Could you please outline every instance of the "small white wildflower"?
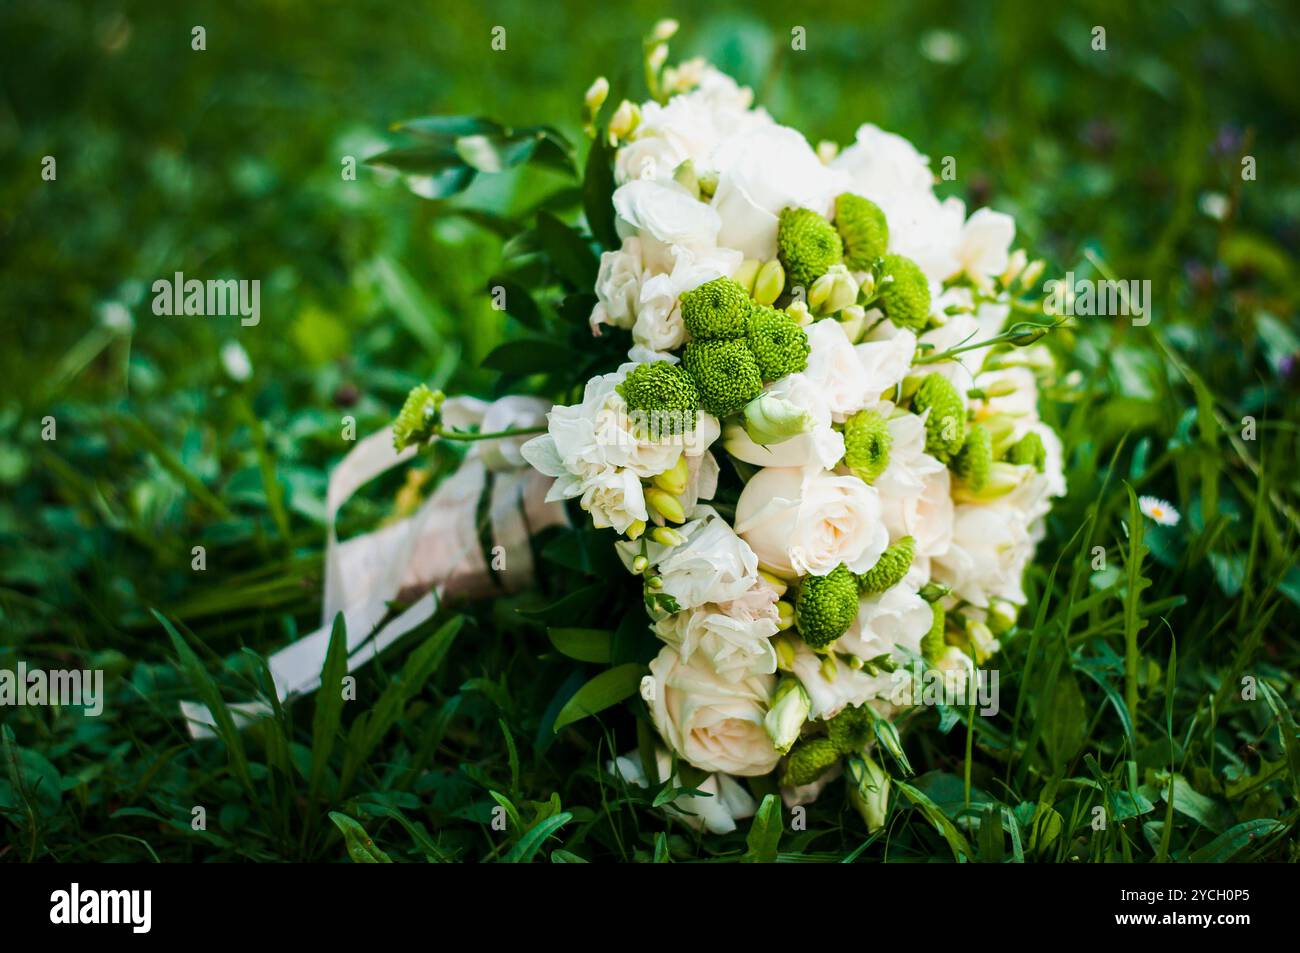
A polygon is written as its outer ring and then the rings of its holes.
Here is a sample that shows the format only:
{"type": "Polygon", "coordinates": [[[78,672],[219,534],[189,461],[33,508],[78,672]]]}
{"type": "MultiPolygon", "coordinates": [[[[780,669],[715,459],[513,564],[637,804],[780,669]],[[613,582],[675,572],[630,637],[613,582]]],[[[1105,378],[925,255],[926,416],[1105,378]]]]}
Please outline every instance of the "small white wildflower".
{"type": "Polygon", "coordinates": [[[1139,500],[1139,505],[1142,513],[1160,525],[1169,526],[1174,526],[1178,524],[1181,517],[1177,510],[1168,502],[1155,497],[1143,496],[1139,500]]]}

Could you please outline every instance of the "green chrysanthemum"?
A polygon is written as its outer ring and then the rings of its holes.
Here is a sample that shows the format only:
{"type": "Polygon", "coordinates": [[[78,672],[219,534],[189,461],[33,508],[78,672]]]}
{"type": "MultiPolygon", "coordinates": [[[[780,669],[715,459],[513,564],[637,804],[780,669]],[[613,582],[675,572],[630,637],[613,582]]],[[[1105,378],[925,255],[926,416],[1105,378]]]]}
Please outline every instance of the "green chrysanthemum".
{"type": "Polygon", "coordinates": [[[922,639],[921,647],[922,655],[927,662],[934,664],[942,657],[946,650],[945,629],[946,612],[938,602],[931,603],[932,617],[932,624],[930,630],[922,639]]]}
{"type": "Polygon", "coordinates": [[[993,461],[992,440],[989,430],[977,424],[969,427],[964,443],[960,451],[953,459],[951,466],[958,476],[966,483],[970,490],[978,492],[986,485],[993,461]]]}
{"type": "Polygon", "coordinates": [[[867,271],[876,259],[885,255],[888,242],[888,227],[885,215],[876,204],[865,198],[849,193],[843,193],[836,199],[835,214],[835,226],[842,239],[845,264],[853,271],[867,271]]]}
{"type": "Polygon", "coordinates": [[[870,742],[874,735],[873,719],[869,710],[863,707],[847,707],[827,723],[829,739],[839,753],[844,755],[860,753],[870,742]]]}
{"type": "Polygon", "coordinates": [[[861,410],[845,421],[843,432],[846,450],[843,462],[854,474],[868,484],[873,483],[884,471],[888,465],[892,440],[886,418],[874,410],[861,410]]]}
{"type": "Polygon", "coordinates": [[[808,576],[802,582],[795,606],[795,622],[800,635],[807,644],[814,648],[824,647],[843,635],[855,618],[858,610],[858,590],[856,577],[848,568],[841,564],[825,576],[808,576]]]}
{"type": "Polygon", "coordinates": [[[796,787],[811,783],[816,780],[839,761],[841,754],[829,737],[818,737],[801,741],[794,747],[786,760],[780,783],[785,786],[796,787]]]}
{"type": "Polygon", "coordinates": [[[691,341],[683,351],[683,366],[694,382],[700,398],[700,405],[707,411],[720,419],[740,410],[762,390],[762,380],[757,362],[744,340],[725,341],[691,341]]]}
{"type": "Polygon", "coordinates": [[[700,402],[699,394],[689,374],[680,366],[663,360],[637,365],[616,388],[627,404],[630,412],[645,416],[647,424],[653,433],[676,434],[693,431],[696,423],[700,402]]]}
{"type": "Polygon", "coordinates": [[[920,268],[913,260],[894,254],[885,255],[881,291],[878,303],[887,316],[895,325],[919,332],[925,328],[930,316],[931,297],[928,282],[920,268]]]}
{"type": "Polygon", "coordinates": [[[747,326],[747,342],[755,358],[763,381],[772,381],[803,370],[807,367],[810,346],[805,330],[785,312],[769,307],[754,305],[750,308],[747,326]]]}
{"type": "Polygon", "coordinates": [[[681,295],[681,311],[684,324],[692,337],[698,340],[721,340],[738,338],[745,334],[749,299],[743,286],[727,277],[719,277],[681,295]]]}
{"type": "Polygon", "coordinates": [[[860,591],[863,595],[883,592],[898,584],[910,569],[915,553],[915,539],[911,536],[904,536],[886,550],[871,569],[857,577],[860,591]]]}
{"type": "Polygon", "coordinates": [[[912,399],[913,412],[920,415],[929,410],[926,420],[926,451],[941,461],[946,463],[962,449],[966,434],[966,421],[965,408],[960,395],[952,384],[942,375],[936,372],[923,378],[912,399]]]}
{"type": "Polygon", "coordinates": [[[1031,465],[1040,473],[1044,472],[1046,460],[1046,452],[1040,435],[1035,432],[1029,432],[1010,448],[1007,454],[1007,461],[1017,465],[1031,465]]]}
{"type": "Polygon", "coordinates": [[[810,209],[802,208],[787,208],[780,212],[777,238],[778,258],[787,276],[787,287],[802,286],[806,293],[818,278],[825,274],[831,266],[840,262],[843,256],[843,245],[839,234],[825,218],[810,209]]]}
{"type": "Polygon", "coordinates": [[[445,396],[439,391],[434,391],[422,384],[412,388],[392,425],[395,450],[400,452],[408,447],[424,443],[433,437],[439,421],[439,410],[445,396]]]}

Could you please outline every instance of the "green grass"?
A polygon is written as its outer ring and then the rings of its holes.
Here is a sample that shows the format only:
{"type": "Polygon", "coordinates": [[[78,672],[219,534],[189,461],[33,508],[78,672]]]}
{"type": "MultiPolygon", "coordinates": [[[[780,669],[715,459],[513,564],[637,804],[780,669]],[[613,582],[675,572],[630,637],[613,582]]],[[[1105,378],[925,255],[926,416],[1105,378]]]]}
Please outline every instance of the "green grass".
{"type": "MultiPolygon", "coordinates": [[[[117,14],[87,4],[9,3],[0,14],[1,299],[8,344],[0,355],[0,667],[103,668],[109,695],[102,718],[51,708],[0,709],[0,858],[7,860],[744,860],[1296,860],[1300,792],[1300,596],[1299,359],[1295,249],[1300,231],[1300,102],[1292,66],[1300,19],[1280,4],[1190,4],[1184,12],[1095,2],[1058,16],[1036,5],[887,7],[823,4],[805,14],[777,4],[686,16],[677,53],[703,52],[749,81],[777,119],[846,143],[862,120],[903,132],[933,157],[955,156],[958,176],[940,190],[1015,213],[1023,245],[1049,260],[1048,274],[1150,279],[1156,308],[1149,327],[1095,318],[1048,338],[1062,365],[1042,412],[1064,435],[1070,493],[1054,510],[1028,582],[1029,606],[999,659],[1001,711],[994,719],[933,710],[909,718],[888,826],[872,837],[833,786],[794,831],[787,813],[725,837],[701,836],[662,818],[654,790],[630,789],[604,774],[603,763],[643,741],[645,721],[624,705],[551,732],[561,705],[604,664],[572,662],[551,645],[549,625],[618,628],[614,662],[633,662],[644,649],[641,611],[602,533],[553,531],[539,542],[539,591],[445,612],[357,673],[357,702],[302,698],[247,731],[192,743],[176,709],[180,699],[247,701],[270,684],[263,657],[319,625],[325,476],[342,455],[345,414],[363,435],[383,425],[415,382],[491,397],[502,384],[483,358],[527,328],[491,306],[485,288],[503,266],[501,234],[373,176],[342,181],[339,157],[380,151],[391,121],[433,112],[486,114],[514,124],[553,123],[577,143],[579,97],[597,72],[637,94],[639,36],[664,6],[566,7],[538,24],[522,2],[428,14],[374,1],[327,12],[292,3],[117,14]],[[173,272],[262,279],[262,325],[153,316],[148,283],[173,272]],[[1136,518],[1129,491],[1171,499],[1184,521],[1169,529],[1136,518]],[[234,340],[250,355],[252,379],[232,380],[219,355],[234,340]],[[933,58],[937,29],[956,33],[962,56],[933,58]],[[490,29],[508,27],[509,51],[489,60],[490,29]],[[791,23],[807,27],[809,52],[786,50],[791,23]],[[194,22],[208,26],[208,51],[188,49],[194,22]],[[1093,24],[1107,26],[1107,53],[1088,50],[1093,24]],[[1226,217],[1206,215],[1208,192],[1226,197],[1226,217]],[[38,175],[45,154],[59,159],[55,184],[38,175]],[[1243,154],[1257,157],[1257,179],[1240,178],[1243,154]],[[57,441],[41,439],[43,417],[56,418],[57,441]],[[103,321],[125,308],[131,328],[103,321]],[[202,544],[208,568],[190,568],[202,544]]],[[[475,185],[463,201],[512,219],[545,204],[565,212],[572,180],[529,168],[475,185]]],[[[344,536],[382,521],[404,476],[395,472],[343,511],[344,536]]],[[[446,450],[427,464],[436,477],[457,462],[446,450]]]]}

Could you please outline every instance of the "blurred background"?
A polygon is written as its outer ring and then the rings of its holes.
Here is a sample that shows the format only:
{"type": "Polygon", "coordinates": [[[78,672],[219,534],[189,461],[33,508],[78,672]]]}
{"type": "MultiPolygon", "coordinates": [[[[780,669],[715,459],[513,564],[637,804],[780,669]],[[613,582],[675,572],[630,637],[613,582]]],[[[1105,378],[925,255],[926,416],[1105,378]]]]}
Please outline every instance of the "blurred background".
{"type": "MultiPolygon", "coordinates": [[[[148,610],[155,607],[196,633],[213,657],[278,647],[318,622],[325,476],[346,451],[343,417],[354,416],[361,436],[383,425],[416,382],[490,397],[496,376],[479,361],[517,326],[490,305],[485,285],[500,263],[501,238],[360,163],[395,142],[390,123],[431,112],[482,115],[515,125],[550,123],[581,144],[581,95],[597,74],[640,100],[641,37],[660,16],[681,19],[673,59],[702,54],[749,85],[777,120],[846,145],[863,121],[902,133],[933,159],[955,157],[957,176],[938,190],[1014,214],[1020,243],[1049,262],[1047,274],[1091,275],[1098,257],[1121,277],[1152,280],[1156,322],[1232,415],[1287,416],[1297,397],[1296,254],[1300,230],[1300,84],[1295,83],[1300,14],[1292,4],[1245,0],[1136,4],[755,2],[586,4],[329,2],[85,2],[6,0],[0,6],[0,398],[0,663],[81,660],[125,678],[135,728],[101,724],[102,739],[29,731],[64,772],[63,790],[78,790],[116,743],[161,729],[179,742],[171,700],[179,691],[168,645],[148,610]],[[155,316],[150,284],[177,271],[189,277],[261,280],[261,322],[253,328],[233,318],[155,316]],[[806,29],[807,51],[791,51],[792,27],[806,29]],[[192,547],[206,546],[207,570],[192,570],[192,547]],[[492,50],[493,27],[506,27],[506,50],[492,50]],[[57,440],[41,439],[44,418],[54,417],[57,440]],[[1241,177],[1245,155],[1255,157],[1255,181],[1241,177]],[[55,157],[56,179],[42,178],[44,156],[55,157]],[[355,181],[342,176],[346,156],[358,160],[355,181]],[[192,49],[193,27],[204,27],[205,50],[192,49]],[[1094,50],[1094,26],[1105,27],[1105,51],[1094,50]]],[[[1077,365],[1106,395],[1074,430],[1095,437],[1094,458],[1128,431],[1157,441],[1153,455],[1177,439],[1192,398],[1174,399],[1157,352],[1121,327],[1069,340],[1077,365]]],[[[454,203],[515,212],[574,184],[558,174],[531,168],[479,180],[454,203]]],[[[400,476],[351,509],[349,526],[370,526],[388,514],[400,476]]],[[[1183,506],[1196,499],[1195,470],[1167,470],[1165,491],[1183,506]]],[[[1228,551],[1204,578],[1240,588],[1244,571],[1228,551]]],[[[1086,481],[1060,515],[1071,532],[1088,503],[1086,481]]],[[[1252,492],[1224,478],[1221,506],[1252,492]]],[[[101,766],[133,789],[142,772],[101,766]]]]}

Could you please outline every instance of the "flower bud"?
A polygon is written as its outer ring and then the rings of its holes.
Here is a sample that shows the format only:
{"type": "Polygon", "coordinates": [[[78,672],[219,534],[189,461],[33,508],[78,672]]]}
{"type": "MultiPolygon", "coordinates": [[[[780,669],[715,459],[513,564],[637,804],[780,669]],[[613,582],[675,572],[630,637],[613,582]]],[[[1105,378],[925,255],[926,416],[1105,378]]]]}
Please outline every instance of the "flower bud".
{"type": "Polygon", "coordinates": [[[642,574],[649,568],[649,559],[644,555],[637,555],[632,561],[632,571],[637,574],[642,574]]]}
{"type": "Polygon", "coordinates": [[[971,619],[967,619],[965,625],[965,634],[977,664],[981,665],[991,657],[1000,647],[999,643],[991,629],[986,623],[971,619]]]}
{"type": "Polygon", "coordinates": [[[647,64],[652,72],[657,73],[663,66],[666,61],[669,54],[669,50],[666,43],[659,43],[652,48],[647,56],[647,64]]]}
{"type": "Polygon", "coordinates": [[[1022,287],[1028,289],[1034,284],[1044,271],[1045,267],[1045,261],[1040,259],[1029,264],[1020,275],[1020,282],[1022,287]]]}
{"type": "Polygon", "coordinates": [[[653,540],[661,545],[668,547],[672,547],[680,545],[686,541],[686,537],[676,530],[670,527],[665,526],[663,527],[657,527],[651,531],[651,536],[653,540]]]}
{"type": "Polygon", "coordinates": [[[609,126],[609,133],[616,139],[627,139],[640,123],[641,118],[639,106],[625,99],[620,104],[611,118],[609,126]]]}
{"type": "Polygon", "coordinates": [[[890,783],[889,775],[867,754],[847,758],[845,769],[850,802],[862,818],[871,834],[883,828],[888,814],[890,783]]]}
{"type": "Polygon", "coordinates": [[[1016,249],[1009,257],[1007,266],[999,279],[1003,287],[1009,288],[1020,274],[1025,270],[1027,263],[1027,256],[1024,249],[1016,249]]]}
{"type": "Polygon", "coordinates": [[[788,590],[788,585],[785,581],[770,573],[759,569],[758,575],[762,581],[776,592],[778,598],[784,595],[788,590]]]}
{"type": "Polygon", "coordinates": [[[685,522],[686,516],[681,503],[675,496],[658,487],[653,487],[646,490],[644,495],[647,506],[668,521],[681,524],[685,522]]]}
{"type": "Polygon", "coordinates": [[[856,344],[861,337],[866,325],[866,319],[865,310],[862,306],[854,304],[842,309],[837,318],[850,342],[856,344]]]}
{"type": "Polygon", "coordinates": [[[831,140],[822,140],[817,143],[816,153],[820,161],[824,164],[828,164],[833,161],[839,152],[839,144],[831,140]]]}
{"type": "Polygon", "coordinates": [[[794,301],[785,308],[786,313],[792,318],[801,326],[806,327],[813,322],[813,317],[807,303],[800,301],[794,301]]]}
{"type": "Polygon", "coordinates": [[[700,193],[699,180],[695,170],[693,160],[687,158],[674,169],[673,178],[676,183],[682,186],[698,199],[700,193]]]}
{"type": "Polygon", "coordinates": [[[1047,326],[1034,324],[1030,322],[1019,322],[1011,330],[1011,334],[1008,339],[1011,344],[1018,347],[1025,347],[1035,343],[1046,335],[1049,329],[1047,326]]]}
{"type": "Polygon", "coordinates": [[[811,707],[810,697],[798,678],[786,676],[779,682],[764,720],[765,729],[774,747],[783,754],[787,753],[798,739],[802,728],[807,720],[811,707]]]}
{"type": "Polygon", "coordinates": [[[675,496],[683,494],[689,486],[689,466],[685,454],[681,454],[672,468],[657,475],[653,479],[653,485],[675,496]]]}
{"type": "Polygon", "coordinates": [[[750,439],[761,447],[780,443],[812,429],[814,421],[810,412],[783,398],[775,396],[769,392],[764,392],[749,402],[744,409],[744,428],[750,439]]]}
{"type": "Polygon", "coordinates": [[[753,286],[753,297],[756,302],[763,305],[772,305],[785,289],[785,274],[784,269],[779,260],[774,259],[761,265],[756,274],[753,286]]]}
{"type": "Polygon", "coordinates": [[[776,604],[778,612],[778,630],[783,631],[787,630],[793,626],[795,619],[795,613],[794,606],[790,603],[780,599],[776,604]]]}
{"type": "Polygon", "coordinates": [[[993,635],[999,638],[1009,633],[1017,624],[1018,616],[1018,608],[1015,604],[1005,600],[995,599],[990,601],[987,613],[987,623],[993,635]]]}
{"type": "Polygon", "coordinates": [[[734,281],[741,285],[752,298],[757,276],[763,264],[757,259],[747,259],[742,262],[740,267],[732,277],[734,281]]]}
{"type": "Polygon", "coordinates": [[[649,590],[654,591],[662,590],[664,583],[662,577],[657,575],[649,578],[646,582],[646,586],[649,590]]]}
{"type": "Polygon", "coordinates": [[[946,596],[951,592],[951,588],[943,583],[933,582],[929,582],[922,587],[918,593],[925,601],[933,603],[946,596]]]}
{"type": "Polygon", "coordinates": [[[584,97],[584,102],[589,116],[594,117],[606,100],[610,89],[609,82],[604,76],[599,76],[589,87],[584,97]]]}
{"type": "Polygon", "coordinates": [[[627,537],[632,540],[638,539],[644,532],[646,528],[646,522],[638,519],[629,525],[626,532],[627,537]]]}
{"type": "Polygon", "coordinates": [[[673,37],[677,32],[679,28],[679,22],[675,19],[669,18],[665,18],[658,21],[654,26],[651,38],[656,41],[665,41],[673,37]]]}

